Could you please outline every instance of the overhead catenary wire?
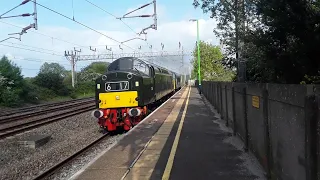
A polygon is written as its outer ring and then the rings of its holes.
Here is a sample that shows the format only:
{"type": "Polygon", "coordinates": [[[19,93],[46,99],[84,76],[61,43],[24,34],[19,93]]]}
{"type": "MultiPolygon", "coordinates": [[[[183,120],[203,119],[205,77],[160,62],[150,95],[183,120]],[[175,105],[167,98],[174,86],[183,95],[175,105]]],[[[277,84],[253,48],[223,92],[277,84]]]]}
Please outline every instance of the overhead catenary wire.
{"type": "MultiPolygon", "coordinates": [[[[114,17],[114,18],[118,18],[116,16],[102,8],[88,0],[84,0],[87,2],[99,9],[114,17]]],[[[125,25],[135,34],[137,34],[137,32],[126,23],[125,22],[121,20],[121,22],[125,25]]]]}
{"type": "MultiPolygon", "coordinates": [[[[107,34],[101,33],[101,32],[94,29],[76,20],[74,20],[71,18],[56,11],[50,8],[38,3],[39,2],[32,1],[34,2],[39,6],[43,7],[44,8],[61,16],[83,26],[103,36],[114,41],[119,43],[120,45],[121,43],[121,42],[111,37],[106,35],[107,34]]],[[[121,45],[123,45],[135,51],[135,49],[127,45],[123,44],[121,45]]]]}
{"type": "MultiPolygon", "coordinates": [[[[138,34],[135,30],[126,23],[121,19],[117,18],[118,17],[108,11],[95,4],[88,0],[85,0],[85,1],[99,9],[103,11],[111,16],[115,17],[114,18],[119,20],[131,30],[135,35],[138,34]]],[[[150,46],[150,45],[146,40],[145,43],[148,45],[146,46],[150,46]]],[[[157,51],[159,50],[155,49],[157,53],[157,51]]],[[[148,3],[151,4],[153,3],[148,3]]],[[[95,47],[97,47],[96,45],[95,47]]]]}
{"type": "MultiPolygon", "coordinates": [[[[53,39],[51,40],[55,40],[67,43],[68,44],[74,45],[79,48],[88,48],[91,46],[87,45],[82,45],[69,41],[59,38],[55,37],[42,33],[38,31],[32,30],[30,30],[30,32],[44,36],[53,39]]],[[[1,23],[18,28],[23,28],[23,27],[7,22],[1,21],[0,22],[1,23]]],[[[104,11],[110,15],[116,18],[116,16],[103,9],[98,6],[94,4],[89,1],[88,2],[92,4],[98,8],[104,11]]],[[[121,20],[128,28],[132,30],[132,32],[136,33],[128,24],[121,20]]],[[[91,47],[98,47],[107,46],[105,45],[98,45],[94,46],[91,47]]],[[[112,44],[110,45],[106,45],[109,46],[117,46],[119,45],[112,44]]],[[[150,45],[149,43],[145,41],[145,42],[149,47],[150,45]]],[[[155,49],[153,50],[157,51],[159,50],[155,49]]]]}
{"type": "Polygon", "coordinates": [[[4,43],[11,44],[21,46],[23,46],[31,48],[35,48],[47,51],[49,51],[57,53],[61,53],[61,52],[49,49],[47,49],[39,47],[32,46],[23,44],[16,43],[10,42],[6,42],[4,43]]]}
{"type": "Polygon", "coordinates": [[[0,15],[0,19],[1,17],[2,16],[8,13],[21,6],[22,5],[23,5],[29,2],[31,0],[25,0],[18,5],[9,10],[4,13],[0,15]]]}
{"type": "MultiPolygon", "coordinates": [[[[90,46],[85,46],[81,45],[68,41],[58,38],[48,35],[41,33],[37,31],[31,30],[30,32],[44,36],[49,37],[49,38],[64,42],[70,44],[75,45],[79,47],[83,47],[85,48],[90,46]]],[[[19,28],[23,28],[23,27],[16,25],[6,22],[0,21],[0,23],[6,24],[11,26],[19,28]]]]}
{"type": "Polygon", "coordinates": [[[2,44],[0,44],[2,46],[4,46],[14,48],[20,49],[24,50],[31,51],[39,53],[48,54],[61,57],[62,56],[54,53],[51,53],[47,52],[31,49],[25,48],[14,46],[2,44]]]}
{"type": "Polygon", "coordinates": [[[24,59],[18,58],[13,58],[12,60],[24,61],[35,62],[41,62],[54,63],[58,63],[62,65],[68,65],[68,66],[71,64],[64,64],[65,61],[50,60],[44,60],[46,59],[41,60],[29,58],[26,59],[22,58],[24,59]]]}
{"type": "MultiPolygon", "coordinates": [[[[44,36],[58,41],[64,42],[68,44],[75,45],[76,48],[89,48],[90,46],[90,45],[83,45],[77,44],[73,42],[69,41],[59,38],[55,37],[42,33],[38,31],[31,30],[28,32],[30,32],[44,36]]],[[[2,21],[0,21],[0,23],[1,23],[11,26],[18,28],[24,28],[22,27],[17,25],[2,21]]],[[[100,47],[104,46],[105,47],[106,45],[97,45],[95,46],[91,46],[92,47],[100,47]]],[[[119,46],[115,44],[110,44],[112,45],[107,45],[108,46],[119,46]]]]}

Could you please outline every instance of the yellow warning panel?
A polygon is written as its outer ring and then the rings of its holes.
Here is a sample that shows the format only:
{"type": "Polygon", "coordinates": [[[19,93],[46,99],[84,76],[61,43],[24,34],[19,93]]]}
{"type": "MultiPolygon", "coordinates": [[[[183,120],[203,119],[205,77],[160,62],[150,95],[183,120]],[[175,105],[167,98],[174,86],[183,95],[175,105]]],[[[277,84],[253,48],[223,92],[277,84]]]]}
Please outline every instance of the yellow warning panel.
{"type": "Polygon", "coordinates": [[[260,108],[260,101],[259,96],[252,96],[252,106],[256,108],[260,108]]]}
{"type": "Polygon", "coordinates": [[[101,93],[99,94],[99,98],[101,101],[99,104],[99,108],[103,109],[110,108],[130,107],[138,106],[138,102],[135,100],[138,96],[138,92],[136,91],[126,91],[124,92],[115,92],[101,93]]]}

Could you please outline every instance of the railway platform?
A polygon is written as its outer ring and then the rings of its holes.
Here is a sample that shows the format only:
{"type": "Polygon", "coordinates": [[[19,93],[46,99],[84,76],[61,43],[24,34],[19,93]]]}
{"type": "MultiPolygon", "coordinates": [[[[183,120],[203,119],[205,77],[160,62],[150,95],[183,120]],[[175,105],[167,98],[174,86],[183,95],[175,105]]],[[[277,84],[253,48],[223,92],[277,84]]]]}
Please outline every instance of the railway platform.
{"type": "Polygon", "coordinates": [[[77,173],[71,179],[81,180],[88,179],[100,180],[99,179],[118,180],[122,179],[129,180],[160,179],[185,180],[241,180],[264,179],[263,172],[252,156],[243,152],[241,141],[234,137],[229,129],[225,127],[219,118],[219,116],[205,98],[200,95],[195,87],[184,87],[157,110],[150,115],[136,127],[128,132],[124,137],[77,173]]]}

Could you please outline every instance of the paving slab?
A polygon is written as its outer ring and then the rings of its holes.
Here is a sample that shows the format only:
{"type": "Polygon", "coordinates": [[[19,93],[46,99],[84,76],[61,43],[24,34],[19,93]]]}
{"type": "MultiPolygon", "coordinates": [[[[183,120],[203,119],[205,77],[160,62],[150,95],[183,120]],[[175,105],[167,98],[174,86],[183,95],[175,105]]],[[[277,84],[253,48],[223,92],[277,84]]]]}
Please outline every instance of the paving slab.
{"type": "Polygon", "coordinates": [[[243,153],[242,151],[229,144],[223,142],[224,139],[229,138],[229,134],[226,132],[220,129],[219,125],[213,122],[214,115],[203,101],[196,88],[193,88],[191,92],[188,107],[185,118],[173,164],[169,179],[175,180],[180,179],[187,180],[202,179],[237,180],[252,180],[260,178],[250,171],[241,157],[243,153]]]}

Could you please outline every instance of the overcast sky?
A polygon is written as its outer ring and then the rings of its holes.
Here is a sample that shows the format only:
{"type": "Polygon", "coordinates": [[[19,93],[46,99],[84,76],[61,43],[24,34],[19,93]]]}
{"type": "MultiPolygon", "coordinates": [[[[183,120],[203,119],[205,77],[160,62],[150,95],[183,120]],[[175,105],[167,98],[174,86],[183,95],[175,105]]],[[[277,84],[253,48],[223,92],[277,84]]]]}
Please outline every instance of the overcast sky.
{"type": "MultiPolygon", "coordinates": [[[[70,64],[63,55],[65,50],[73,50],[75,46],[82,50],[81,55],[104,54],[108,52],[105,48],[105,44],[112,48],[115,53],[120,53],[119,43],[48,10],[38,6],[38,30],[30,29],[28,33],[23,35],[21,41],[15,39],[11,39],[0,43],[0,55],[6,55],[12,59],[16,64],[22,68],[22,72],[25,77],[32,77],[37,74],[41,65],[45,62],[57,62],[64,66],[66,69],[70,69],[70,64]],[[89,46],[97,48],[97,52],[90,51],[89,46]]],[[[164,43],[164,51],[175,52],[179,52],[179,41],[184,48],[185,52],[190,54],[195,44],[196,38],[196,22],[189,22],[190,18],[200,19],[200,39],[211,43],[217,45],[219,41],[212,32],[216,24],[214,20],[210,19],[208,14],[203,14],[202,9],[195,9],[192,5],[193,0],[157,0],[158,30],[151,29],[147,30],[147,41],[135,40],[125,43],[128,47],[122,45],[123,51],[127,52],[139,51],[138,47],[141,46],[141,52],[150,52],[149,45],[153,45],[152,52],[161,51],[161,43],[164,43]]],[[[97,8],[84,0],[65,0],[37,0],[38,3],[57,11],[80,22],[120,42],[133,38],[138,36],[122,22],[109,14],[97,8]]],[[[105,10],[118,17],[140,6],[152,2],[145,0],[119,0],[115,1],[97,0],[89,0],[105,10]]],[[[21,27],[25,27],[34,22],[32,17],[15,17],[17,18],[0,19],[0,41],[9,37],[8,33],[17,33],[21,31],[21,27]]],[[[133,18],[131,19],[123,19],[135,32],[139,32],[144,28],[153,23],[153,18],[133,18]]],[[[175,70],[180,64],[182,57],[175,57],[157,58],[156,63],[175,70]]],[[[18,15],[24,13],[33,13],[33,3],[31,2],[19,7],[6,15],[18,15]]],[[[0,15],[18,4],[23,0],[12,0],[8,1],[0,1],[0,15]]],[[[138,11],[131,15],[153,14],[153,5],[138,11]]],[[[81,61],[76,64],[78,70],[90,63],[81,61]]],[[[191,56],[184,56],[184,63],[188,64],[191,56]]]]}

